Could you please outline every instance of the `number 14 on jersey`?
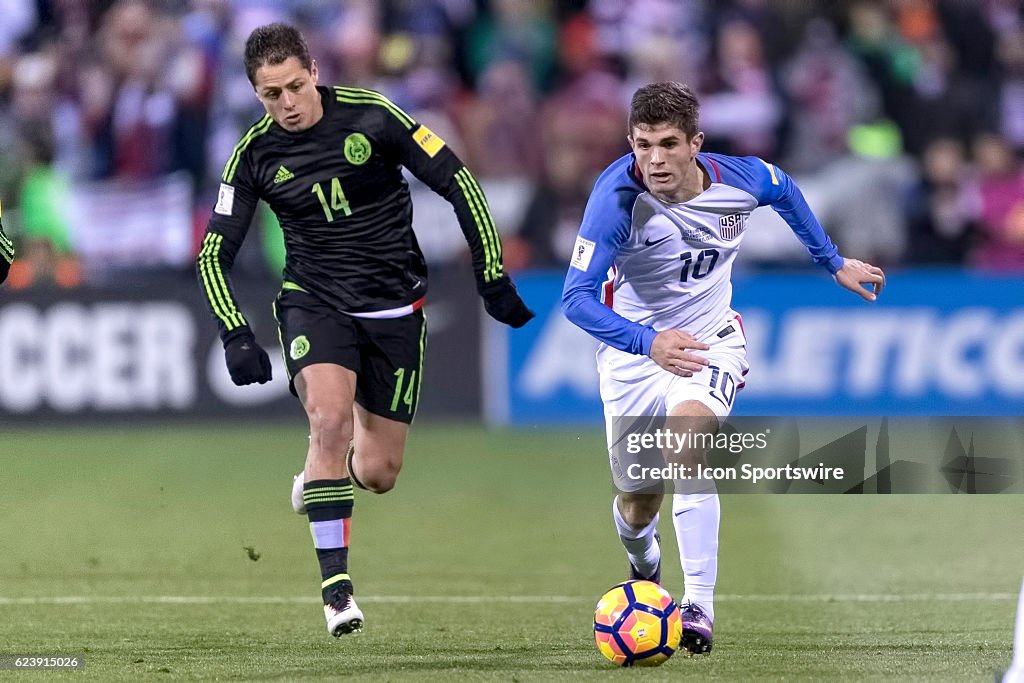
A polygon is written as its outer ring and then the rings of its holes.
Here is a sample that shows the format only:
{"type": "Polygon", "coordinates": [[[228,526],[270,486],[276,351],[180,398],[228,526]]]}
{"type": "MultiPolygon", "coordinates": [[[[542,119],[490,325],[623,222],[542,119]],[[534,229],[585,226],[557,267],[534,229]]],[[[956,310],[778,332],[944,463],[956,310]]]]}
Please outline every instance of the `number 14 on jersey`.
{"type": "Polygon", "coordinates": [[[340,211],[346,216],[350,216],[352,212],[348,201],[342,189],[339,179],[335,177],[331,179],[330,198],[329,202],[320,182],[314,184],[311,191],[317,195],[323,209],[328,222],[333,222],[335,219],[335,212],[340,211]]]}

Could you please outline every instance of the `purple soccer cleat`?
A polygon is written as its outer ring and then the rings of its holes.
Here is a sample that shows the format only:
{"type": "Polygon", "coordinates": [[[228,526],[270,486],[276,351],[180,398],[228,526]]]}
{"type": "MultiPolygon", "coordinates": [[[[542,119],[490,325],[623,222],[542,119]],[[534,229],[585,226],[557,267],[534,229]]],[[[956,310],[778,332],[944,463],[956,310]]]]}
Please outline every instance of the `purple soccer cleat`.
{"type": "MultiPolygon", "coordinates": [[[[629,574],[629,580],[646,580],[661,585],[661,563],[660,558],[658,564],[652,575],[648,576],[642,576],[635,566],[630,561],[629,574]]],[[[660,534],[655,531],[655,541],[660,545],[660,534]]]]}
{"type": "Polygon", "coordinates": [[[693,655],[709,654],[712,648],[713,630],[713,623],[706,613],[697,605],[693,603],[680,604],[681,615],[683,624],[682,633],[681,648],[693,655]]]}

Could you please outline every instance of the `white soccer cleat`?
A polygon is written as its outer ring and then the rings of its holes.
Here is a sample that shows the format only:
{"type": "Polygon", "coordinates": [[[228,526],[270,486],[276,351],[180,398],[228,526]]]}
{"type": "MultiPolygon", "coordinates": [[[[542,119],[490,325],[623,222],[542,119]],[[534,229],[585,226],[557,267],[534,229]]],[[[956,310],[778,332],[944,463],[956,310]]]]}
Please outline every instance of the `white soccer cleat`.
{"type": "Polygon", "coordinates": [[[363,631],[363,613],[358,607],[352,595],[348,593],[339,592],[332,597],[331,603],[324,605],[324,611],[327,624],[327,629],[330,634],[336,637],[346,634],[363,631]]]}
{"type": "Polygon", "coordinates": [[[301,472],[294,476],[291,492],[291,504],[294,512],[301,515],[305,515],[307,511],[304,499],[304,472],[300,471],[301,472]]]}

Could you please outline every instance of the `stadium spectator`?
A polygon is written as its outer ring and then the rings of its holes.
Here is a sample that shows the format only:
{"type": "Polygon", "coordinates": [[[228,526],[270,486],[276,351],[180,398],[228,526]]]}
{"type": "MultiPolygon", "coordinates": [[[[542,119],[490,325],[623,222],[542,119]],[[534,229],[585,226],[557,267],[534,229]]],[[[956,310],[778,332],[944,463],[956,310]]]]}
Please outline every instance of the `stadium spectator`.
{"type": "Polygon", "coordinates": [[[152,178],[173,168],[173,156],[170,142],[176,111],[174,98],[164,82],[162,69],[167,59],[167,28],[147,4],[138,0],[123,0],[105,14],[97,38],[98,55],[80,67],[79,90],[84,127],[91,152],[88,176],[95,179],[114,178],[139,180],[152,178]]]}
{"type": "MultiPolygon", "coordinates": [[[[595,116],[582,116],[581,109],[566,97],[550,103],[544,114],[541,141],[544,166],[543,174],[536,186],[515,239],[510,241],[505,250],[508,268],[522,268],[528,264],[540,267],[559,267],[571,251],[589,193],[597,174],[590,157],[590,148],[597,132],[594,125],[599,123],[595,116]]],[[[615,133],[619,133],[621,126],[616,126],[615,133]]]]}
{"type": "Polygon", "coordinates": [[[730,20],[720,26],[716,37],[717,49],[713,68],[702,70],[703,81],[700,85],[702,106],[702,124],[710,146],[729,154],[774,157],[778,156],[779,132],[783,117],[782,105],[774,74],[764,59],[761,37],[752,25],[742,20],[730,20]]]}
{"type": "Polygon", "coordinates": [[[875,118],[879,112],[878,92],[867,77],[861,64],[842,48],[834,25],[823,19],[815,19],[808,23],[796,52],[783,68],[781,79],[791,110],[790,130],[786,152],[787,166],[795,172],[812,172],[846,152],[849,132],[852,126],[875,118]]]}
{"type": "Polygon", "coordinates": [[[467,163],[479,171],[482,176],[492,178],[512,178],[523,179],[536,177],[539,173],[541,151],[537,142],[539,123],[537,100],[529,75],[523,64],[510,58],[490,62],[480,75],[476,90],[478,94],[462,106],[458,116],[466,148],[467,163]]]}
{"type": "Polygon", "coordinates": [[[971,257],[972,262],[985,270],[1000,272],[1024,272],[1024,169],[1005,140],[996,135],[982,135],[974,142],[973,153],[979,172],[978,199],[978,232],[979,242],[971,257]]]}
{"type": "Polygon", "coordinates": [[[557,30],[550,3],[544,0],[491,0],[487,11],[480,15],[469,29],[466,39],[466,59],[469,72],[477,83],[494,62],[512,59],[522,64],[534,87],[540,90],[547,90],[552,84],[556,59],[556,42],[557,30]]]}
{"type": "Polygon", "coordinates": [[[838,246],[845,251],[861,254],[875,263],[887,266],[901,261],[908,247],[907,238],[906,214],[903,206],[916,181],[916,171],[910,159],[903,154],[899,131],[889,122],[879,121],[853,127],[849,134],[849,153],[835,159],[810,178],[804,189],[816,193],[815,210],[834,235],[838,246]],[[849,191],[851,185],[859,188],[855,194],[849,191]]]}
{"type": "Polygon", "coordinates": [[[972,183],[968,179],[969,171],[963,145],[955,138],[939,138],[928,144],[922,162],[922,176],[918,185],[908,198],[907,204],[909,233],[909,242],[914,246],[907,253],[909,262],[925,264],[960,264],[964,262],[968,250],[973,227],[970,200],[972,183]]]}
{"type": "Polygon", "coordinates": [[[1015,29],[1006,31],[999,36],[999,62],[1003,77],[999,87],[999,106],[998,119],[1000,132],[1019,150],[1024,149],[1024,26],[1019,26],[1015,29]]]}
{"type": "Polygon", "coordinates": [[[81,276],[72,248],[66,217],[69,197],[67,175],[57,163],[58,146],[72,152],[75,132],[74,127],[65,125],[72,114],[61,100],[56,86],[57,70],[56,57],[50,52],[36,52],[22,56],[15,64],[11,102],[11,123],[16,135],[16,162],[11,165],[16,177],[16,191],[9,195],[16,200],[12,205],[19,207],[19,232],[22,246],[20,258],[13,268],[12,286],[23,287],[38,283],[54,282],[66,288],[80,283],[81,276]]]}

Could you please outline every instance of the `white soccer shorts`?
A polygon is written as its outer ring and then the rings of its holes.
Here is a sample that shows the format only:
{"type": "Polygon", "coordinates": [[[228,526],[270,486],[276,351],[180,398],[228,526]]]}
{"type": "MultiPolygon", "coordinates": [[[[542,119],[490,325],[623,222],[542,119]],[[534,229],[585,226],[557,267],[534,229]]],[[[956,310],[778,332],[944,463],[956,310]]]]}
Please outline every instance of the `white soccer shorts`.
{"type": "MultiPolygon", "coordinates": [[[[600,390],[604,408],[609,459],[615,485],[621,491],[641,490],[645,485],[627,477],[615,454],[622,444],[615,444],[623,428],[623,417],[663,418],[677,405],[688,400],[699,401],[710,409],[722,423],[729,417],[738,391],[743,387],[748,367],[746,359],[746,344],[740,317],[731,313],[709,338],[700,340],[711,346],[709,350],[695,352],[711,362],[704,369],[690,377],[682,377],[666,371],[648,357],[632,356],[624,362],[623,355],[604,356],[599,364],[600,390]]],[[[658,423],[653,421],[652,428],[658,423]]]]}

